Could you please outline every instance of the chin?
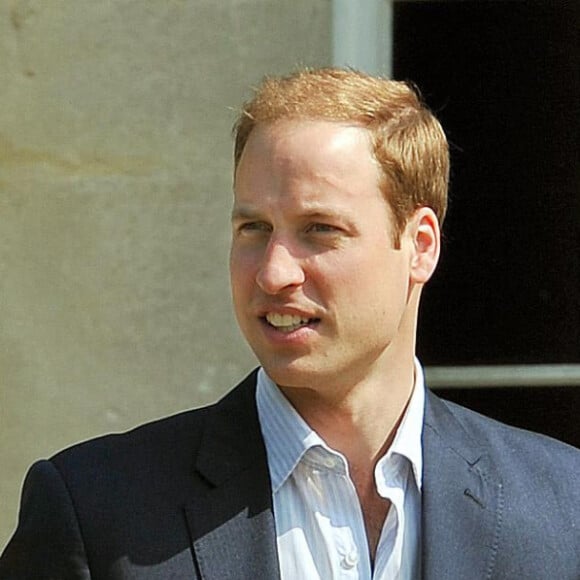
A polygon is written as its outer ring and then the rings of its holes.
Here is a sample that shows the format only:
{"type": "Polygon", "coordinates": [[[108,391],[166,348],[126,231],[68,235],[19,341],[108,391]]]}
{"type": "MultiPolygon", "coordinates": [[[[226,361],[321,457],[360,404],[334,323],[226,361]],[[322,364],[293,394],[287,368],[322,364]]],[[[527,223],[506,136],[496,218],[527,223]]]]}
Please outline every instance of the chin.
{"type": "Polygon", "coordinates": [[[260,362],[268,376],[279,386],[296,388],[305,387],[311,387],[320,378],[320,374],[311,365],[305,364],[301,361],[274,361],[261,359],[260,362]]]}

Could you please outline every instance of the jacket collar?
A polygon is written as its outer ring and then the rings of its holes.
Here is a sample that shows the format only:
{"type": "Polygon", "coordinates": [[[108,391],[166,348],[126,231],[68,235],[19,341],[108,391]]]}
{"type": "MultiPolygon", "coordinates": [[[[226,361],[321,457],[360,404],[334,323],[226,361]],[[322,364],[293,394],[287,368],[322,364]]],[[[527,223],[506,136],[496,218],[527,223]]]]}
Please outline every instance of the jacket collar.
{"type": "MultiPolygon", "coordinates": [[[[228,395],[208,411],[204,433],[196,464],[197,471],[208,483],[208,492],[186,506],[186,515],[201,576],[204,580],[221,580],[247,578],[280,579],[270,480],[264,443],[261,435],[255,400],[256,376],[255,370],[228,395]]],[[[488,453],[465,429],[450,406],[426,390],[423,436],[422,551],[422,577],[426,580],[437,580],[441,578],[490,578],[497,549],[503,506],[502,484],[488,453]]]]}
{"type": "Polygon", "coordinates": [[[186,515],[201,577],[205,580],[221,580],[247,578],[279,579],[279,571],[270,482],[265,449],[260,431],[255,402],[256,375],[255,370],[228,395],[208,412],[203,436],[196,464],[196,470],[209,484],[207,494],[186,506],[186,515]]]}
{"type": "Polygon", "coordinates": [[[497,550],[500,527],[502,519],[503,498],[501,481],[487,452],[465,429],[453,412],[451,407],[431,393],[427,392],[423,438],[423,453],[424,461],[422,507],[422,563],[424,579],[455,578],[490,578],[497,550]]]}

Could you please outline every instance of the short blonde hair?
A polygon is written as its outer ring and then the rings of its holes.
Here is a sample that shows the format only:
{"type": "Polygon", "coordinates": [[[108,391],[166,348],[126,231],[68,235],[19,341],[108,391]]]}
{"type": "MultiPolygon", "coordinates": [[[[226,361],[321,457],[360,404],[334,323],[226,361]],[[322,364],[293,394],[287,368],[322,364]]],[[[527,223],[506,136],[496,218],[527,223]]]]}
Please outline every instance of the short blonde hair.
{"type": "Polygon", "coordinates": [[[446,212],[449,175],[449,156],[447,140],[439,122],[422,101],[417,90],[408,84],[369,75],[352,69],[324,68],[300,70],[286,77],[266,77],[255,91],[253,98],[244,104],[234,128],[235,143],[234,160],[236,170],[249,136],[256,125],[288,119],[315,119],[354,123],[368,129],[371,135],[374,155],[382,169],[384,177],[381,188],[393,212],[397,242],[411,214],[418,208],[426,206],[432,208],[442,224],[446,212]]]}

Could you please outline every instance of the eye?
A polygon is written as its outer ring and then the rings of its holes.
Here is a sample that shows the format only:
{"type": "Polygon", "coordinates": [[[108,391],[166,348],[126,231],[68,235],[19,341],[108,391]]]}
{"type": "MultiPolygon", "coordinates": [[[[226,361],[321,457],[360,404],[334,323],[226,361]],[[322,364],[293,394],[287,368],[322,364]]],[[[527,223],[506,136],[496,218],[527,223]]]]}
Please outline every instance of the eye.
{"type": "Polygon", "coordinates": [[[271,230],[271,226],[265,222],[259,221],[251,221],[247,222],[243,222],[237,225],[236,230],[240,233],[246,233],[248,234],[256,232],[257,233],[269,233],[271,230]]]}
{"type": "Polygon", "coordinates": [[[316,233],[336,233],[340,230],[337,227],[327,223],[314,223],[309,225],[306,229],[307,232],[316,233]]]}

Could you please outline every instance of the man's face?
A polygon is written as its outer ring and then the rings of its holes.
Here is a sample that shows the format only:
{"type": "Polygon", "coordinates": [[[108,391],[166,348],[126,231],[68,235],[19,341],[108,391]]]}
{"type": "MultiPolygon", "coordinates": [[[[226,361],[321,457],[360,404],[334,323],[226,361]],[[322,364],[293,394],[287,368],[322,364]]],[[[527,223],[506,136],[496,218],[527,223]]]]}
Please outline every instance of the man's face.
{"type": "Polygon", "coordinates": [[[411,243],[407,234],[402,236],[400,249],[394,249],[391,212],[379,187],[380,169],[372,154],[368,132],[363,128],[327,121],[282,121],[268,125],[258,125],[250,135],[236,172],[230,269],[234,307],[242,332],[269,376],[281,386],[320,389],[346,387],[381,371],[392,357],[388,351],[413,348],[414,326],[403,322],[407,317],[410,282],[411,243]]]}

